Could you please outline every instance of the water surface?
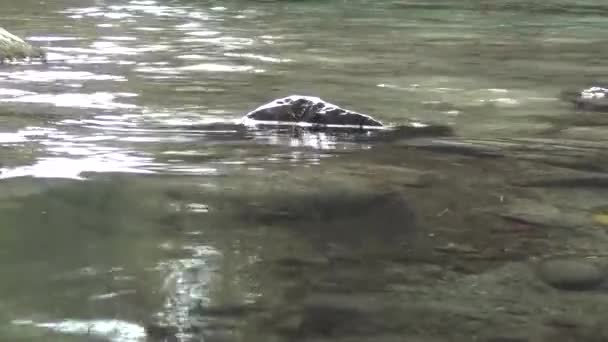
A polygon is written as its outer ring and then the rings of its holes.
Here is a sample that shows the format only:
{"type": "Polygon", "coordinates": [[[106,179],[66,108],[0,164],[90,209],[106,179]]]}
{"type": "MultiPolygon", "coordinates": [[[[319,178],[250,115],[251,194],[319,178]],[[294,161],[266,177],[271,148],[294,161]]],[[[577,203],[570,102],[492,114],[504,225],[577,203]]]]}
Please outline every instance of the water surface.
{"type": "Polygon", "coordinates": [[[23,0],[0,3],[5,28],[46,49],[50,63],[13,63],[0,69],[0,211],[2,267],[0,339],[10,341],[404,341],[500,341],[589,340],[608,336],[600,320],[608,305],[604,291],[564,293],[542,283],[530,267],[536,258],[563,255],[605,260],[606,222],[598,219],[606,211],[607,119],[602,114],[578,112],[559,98],[560,92],[607,78],[606,6],[602,1],[500,1],[241,1],[61,0],[45,2],[23,0]],[[455,137],[403,139],[385,142],[319,133],[246,131],[229,124],[254,107],[289,94],[313,95],[395,125],[412,119],[454,127],[455,137]]]}

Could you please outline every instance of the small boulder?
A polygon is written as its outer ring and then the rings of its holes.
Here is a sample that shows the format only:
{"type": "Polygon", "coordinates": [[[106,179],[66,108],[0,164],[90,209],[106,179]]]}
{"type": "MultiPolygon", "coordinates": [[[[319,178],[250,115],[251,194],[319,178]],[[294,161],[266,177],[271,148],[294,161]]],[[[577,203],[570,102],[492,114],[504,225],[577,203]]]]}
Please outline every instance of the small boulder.
{"type": "Polygon", "coordinates": [[[575,104],[578,109],[585,110],[603,112],[608,112],[608,86],[595,85],[579,91],[567,91],[562,93],[562,98],[575,104]]]}
{"type": "Polygon", "coordinates": [[[540,262],[537,266],[537,272],[540,278],[548,284],[556,288],[566,290],[586,290],[598,288],[606,279],[606,273],[601,269],[588,261],[571,259],[551,259],[540,262]]]}
{"type": "Polygon", "coordinates": [[[41,48],[33,46],[17,36],[16,36],[0,27],[0,64],[4,63],[4,61],[10,61],[30,58],[31,59],[37,58],[43,61],[46,61],[46,54],[41,48]]]}
{"type": "Polygon", "coordinates": [[[248,124],[288,124],[297,125],[302,124],[313,126],[363,127],[383,127],[383,124],[370,116],[341,108],[338,106],[327,102],[317,97],[294,95],[275,100],[269,103],[259,107],[247,114],[243,119],[243,123],[248,124]]]}

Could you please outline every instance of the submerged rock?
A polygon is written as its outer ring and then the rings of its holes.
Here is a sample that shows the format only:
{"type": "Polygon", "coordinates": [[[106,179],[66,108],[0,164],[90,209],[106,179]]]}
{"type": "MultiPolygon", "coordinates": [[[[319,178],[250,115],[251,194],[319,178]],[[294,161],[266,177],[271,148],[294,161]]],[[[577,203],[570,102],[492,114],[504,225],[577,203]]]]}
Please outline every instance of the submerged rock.
{"type": "Polygon", "coordinates": [[[566,100],[574,103],[578,109],[604,112],[608,112],[608,86],[595,85],[588,88],[586,88],[580,91],[567,91],[562,93],[562,97],[566,100]]]}
{"type": "Polygon", "coordinates": [[[38,58],[44,61],[46,60],[46,54],[41,48],[33,46],[17,36],[16,36],[0,27],[0,64],[7,60],[14,60],[30,58],[33,59],[38,58]]]}
{"type": "Polygon", "coordinates": [[[598,267],[591,263],[580,260],[568,259],[554,259],[541,262],[537,267],[537,271],[540,277],[548,284],[558,289],[571,290],[585,290],[597,288],[603,283],[606,278],[606,274],[598,267]]]}
{"type": "Polygon", "coordinates": [[[287,97],[275,100],[257,108],[245,115],[242,121],[246,124],[270,123],[268,124],[303,124],[311,126],[346,126],[355,128],[360,127],[383,127],[384,125],[379,121],[370,116],[345,109],[316,97],[293,95],[287,97]]]}

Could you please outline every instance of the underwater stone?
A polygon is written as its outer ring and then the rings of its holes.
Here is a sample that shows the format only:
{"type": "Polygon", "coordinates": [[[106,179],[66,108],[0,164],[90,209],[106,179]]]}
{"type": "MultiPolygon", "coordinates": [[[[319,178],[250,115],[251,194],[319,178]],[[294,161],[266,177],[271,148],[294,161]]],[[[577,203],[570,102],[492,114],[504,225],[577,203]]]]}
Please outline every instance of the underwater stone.
{"type": "Polygon", "coordinates": [[[606,274],[598,267],[591,263],[582,260],[566,259],[553,259],[543,261],[538,265],[537,271],[540,278],[550,285],[556,288],[566,290],[585,290],[597,288],[603,283],[606,278],[606,274]]]}

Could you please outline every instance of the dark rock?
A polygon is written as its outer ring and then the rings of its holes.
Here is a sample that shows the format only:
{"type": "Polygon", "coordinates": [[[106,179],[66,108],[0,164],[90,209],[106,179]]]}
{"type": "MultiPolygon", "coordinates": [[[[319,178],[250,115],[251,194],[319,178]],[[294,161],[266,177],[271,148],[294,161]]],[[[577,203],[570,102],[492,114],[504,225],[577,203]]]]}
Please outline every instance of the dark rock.
{"type": "Polygon", "coordinates": [[[604,112],[608,112],[608,86],[596,85],[579,91],[566,91],[561,94],[564,99],[568,101],[573,102],[578,109],[584,110],[604,112]]]}
{"type": "Polygon", "coordinates": [[[325,266],[330,262],[325,258],[310,258],[284,257],[286,258],[281,258],[275,261],[279,267],[292,268],[296,268],[298,269],[314,267],[325,266]]]}
{"type": "Polygon", "coordinates": [[[169,342],[178,341],[176,336],[180,330],[175,326],[153,323],[151,323],[146,326],[146,334],[149,341],[158,341],[169,342]]]}
{"type": "Polygon", "coordinates": [[[306,224],[313,222],[328,224],[343,220],[373,221],[379,225],[386,224],[383,228],[405,225],[414,221],[413,215],[409,202],[400,194],[395,192],[387,192],[369,193],[362,191],[354,191],[334,189],[329,189],[325,191],[313,191],[298,195],[268,194],[264,202],[242,207],[241,211],[245,218],[268,224],[277,224],[289,222],[291,224],[301,223],[306,224]]]}
{"type": "Polygon", "coordinates": [[[309,298],[298,308],[279,313],[273,325],[281,335],[288,335],[295,339],[334,338],[367,335],[376,335],[387,328],[387,322],[381,318],[383,314],[382,308],[374,304],[373,300],[363,297],[348,295],[321,295],[316,298],[309,298]]]}
{"type": "Polygon", "coordinates": [[[299,124],[304,123],[314,126],[318,125],[363,127],[384,127],[381,122],[367,115],[358,113],[341,108],[333,104],[324,101],[317,97],[291,95],[291,96],[275,100],[256,109],[244,116],[243,121],[247,123],[299,124]]]}
{"type": "Polygon", "coordinates": [[[498,336],[496,337],[492,337],[487,339],[486,342],[527,342],[530,340],[524,337],[520,337],[502,336],[498,336]]]}
{"type": "MultiPolygon", "coordinates": [[[[451,127],[443,125],[427,124],[416,122],[412,122],[403,125],[388,127],[384,130],[375,130],[376,134],[364,135],[357,138],[357,141],[380,142],[386,142],[386,143],[402,141],[404,139],[410,139],[420,137],[439,137],[452,136],[453,134],[451,127]]],[[[415,144],[413,144],[414,147],[419,147],[415,144]]]]}
{"type": "Polygon", "coordinates": [[[538,229],[541,227],[550,229],[561,228],[565,229],[569,231],[576,229],[584,229],[594,223],[591,215],[587,211],[574,209],[563,205],[554,205],[541,201],[515,197],[511,197],[508,204],[501,204],[497,206],[484,209],[485,212],[499,217],[509,223],[510,229],[523,229],[532,234],[539,234],[536,236],[544,236],[548,233],[548,229],[538,229]]]}
{"type": "Polygon", "coordinates": [[[553,259],[542,261],[537,267],[537,271],[540,277],[548,284],[558,289],[571,290],[585,290],[597,288],[603,283],[606,278],[606,274],[598,267],[591,263],[582,260],[566,259],[553,259]]]}
{"type": "Polygon", "coordinates": [[[214,306],[210,307],[208,306],[204,306],[200,303],[198,303],[193,307],[189,311],[191,315],[203,316],[222,317],[238,317],[246,315],[251,313],[258,312],[262,309],[259,306],[243,304],[244,305],[234,305],[214,306]]]}

